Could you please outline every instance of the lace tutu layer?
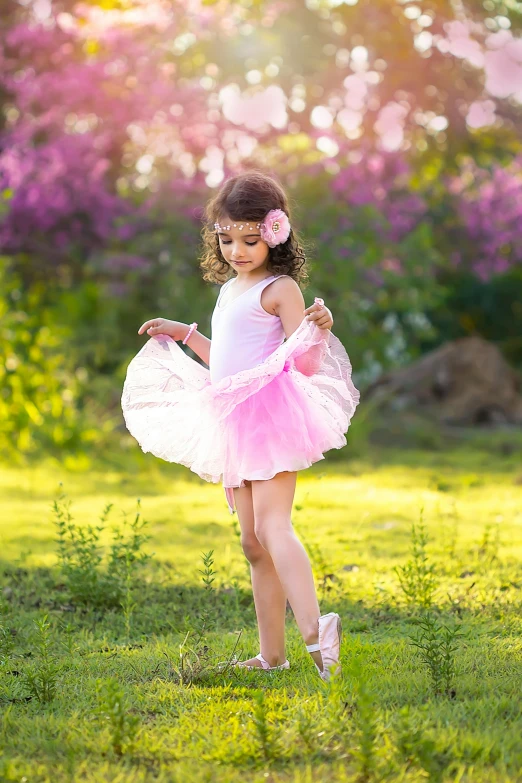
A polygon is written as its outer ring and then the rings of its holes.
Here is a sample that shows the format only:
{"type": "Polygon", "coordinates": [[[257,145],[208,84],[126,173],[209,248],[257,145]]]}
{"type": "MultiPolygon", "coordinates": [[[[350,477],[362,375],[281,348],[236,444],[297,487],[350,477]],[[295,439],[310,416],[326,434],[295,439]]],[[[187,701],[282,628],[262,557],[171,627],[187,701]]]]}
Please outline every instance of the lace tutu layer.
{"type": "Polygon", "coordinates": [[[129,364],[122,397],[122,408],[127,427],[145,452],[150,452],[161,459],[186,466],[206,481],[223,484],[225,488],[241,487],[245,480],[266,480],[283,471],[299,471],[324,458],[324,452],[346,445],[345,435],[359,400],[359,393],[351,381],[351,364],[343,346],[335,336],[304,320],[296,331],[262,363],[212,384],[209,370],[187,356],[172,338],[162,334],[151,338],[129,364]],[[307,376],[294,366],[300,356],[299,367],[307,366],[307,376]]]}

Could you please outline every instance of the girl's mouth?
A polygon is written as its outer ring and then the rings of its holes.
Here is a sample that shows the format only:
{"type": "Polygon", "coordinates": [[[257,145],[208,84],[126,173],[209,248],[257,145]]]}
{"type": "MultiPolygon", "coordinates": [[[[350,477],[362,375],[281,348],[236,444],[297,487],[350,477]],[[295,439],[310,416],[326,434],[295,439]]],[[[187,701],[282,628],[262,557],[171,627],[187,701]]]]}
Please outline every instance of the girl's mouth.
{"type": "Polygon", "coordinates": [[[240,261],[235,261],[231,263],[234,263],[236,265],[244,265],[250,263],[249,261],[245,261],[239,262],[240,261]]]}

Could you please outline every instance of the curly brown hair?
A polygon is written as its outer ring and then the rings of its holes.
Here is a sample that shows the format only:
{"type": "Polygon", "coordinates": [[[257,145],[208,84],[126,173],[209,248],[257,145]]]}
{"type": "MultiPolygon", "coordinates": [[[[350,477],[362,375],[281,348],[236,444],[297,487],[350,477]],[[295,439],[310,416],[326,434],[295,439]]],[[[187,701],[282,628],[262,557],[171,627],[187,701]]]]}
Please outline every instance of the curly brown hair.
{"type": "MultiPolygon", "coordinates": [[[[207,204],[203,217],[205,224],[202,230],[203,250],[200,266],[203,271],[203,280],[215,283],[223,283],[233,276],[231,265],[223,258],[214,224],[226,217],[238,222],[261,222],[270,210],[281,209],[288,215],[291,223],[288,200],[282,186],[273,178],[259,171],[250,171],[230,178],[222,186],[219,191],[207,204]]],[[[284,274],[289,276],[301,285],[308,280],[308,267],[304,249],[296,231],[292,228],[287,241],[269,249],[268,268],[274,275],[284,274]]]]}

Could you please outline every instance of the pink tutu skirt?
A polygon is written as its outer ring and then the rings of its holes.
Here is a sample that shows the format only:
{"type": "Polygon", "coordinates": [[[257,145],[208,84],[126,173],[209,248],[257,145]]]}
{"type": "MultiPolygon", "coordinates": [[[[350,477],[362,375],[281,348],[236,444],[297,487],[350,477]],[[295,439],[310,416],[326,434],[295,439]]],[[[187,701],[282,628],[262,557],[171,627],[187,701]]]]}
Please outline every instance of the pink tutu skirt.
{"type": "Polygon", "coordinates": [[[346,445],[345,435],[359,400],[359,393],[351,381],[351,365],[344,347],[333,334],[304,320],[297,330],[276,350],[259,365],[224,378],[216,384],[211,383],[209,370],[191,358],[167,334],[150,338],[129,365],[122,395],[122,408],[127,428],[144,450],[162,459],[187,466],[204,480],[224,485],[230,510],[234,510],[232,488],[243,486],[245,480],[268,480],[280,472],[301,470],[324,458],[324,452],[346,445]],[[312,375],[305,375],[295,367],[295,361],[300,355],[303,359],[312,375]]]}

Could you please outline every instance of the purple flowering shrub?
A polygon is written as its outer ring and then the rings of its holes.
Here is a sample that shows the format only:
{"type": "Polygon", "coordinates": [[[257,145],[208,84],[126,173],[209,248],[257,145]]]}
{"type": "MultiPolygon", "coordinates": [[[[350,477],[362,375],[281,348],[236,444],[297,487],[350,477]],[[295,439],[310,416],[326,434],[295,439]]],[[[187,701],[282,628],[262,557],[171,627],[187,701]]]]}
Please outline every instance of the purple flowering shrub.
{"type": "Polygon", "coordinates": [[[110,162],[100,155],[92,135],[64,136],[37,145],[11,144],[0,156],[0,185],[7,213],[0,225],[0,245],[7,254],[31,253],[48,267],[60,263],[73,247],[83,254],[105,244],[112,238],[116,219],[130,213],[130,205],[107,188],[106,177],[110,162]]]}
{"type": "MultiPolygon", "coordinates": [[[[167,48],[153,45],[158,36],[153,23],[99,31],[96,40],[84,41],[81,25],[63,29],[56,14],[48,25],[23,22],[9,29],[0,44],[0,91],[6,123],[0,131],[0,250],[9,254],[31,256],[45,275],[62,265],[75,266],[78,273],[90,253],[105,247],[114,252],[128,251],[124,244],[135,236],[128,224],[146,216],[143,208],[152,192],[139,181],[140,173],[133,164],[160,139],[156,177],[168,176],[169,185],[178,180],[182,191],[187,174],[166,163],[165,148],[174,163],[183,152],[200,156],[221,131],[221,122],[208,123],[205,91],[196,83],[189,84],[173,78],[176,69],[167,48]]],[[[183,15],[180,8],[170,14],[170,24],[177,34],[183,30],[183,15]]]]}
{"type": "Polygon", "coordinates": [[[522,156],[518,156],[505,166],[494,164],[489,169],[481,168],[473,161],[467,161],[458,176],[451,179],[448,184],[449,199],[455,204],[461,230],[457,249],[459,253],[454,259],[457,265],[463,265],[483,281],[501,275],[522,262],[522,156]]]}
{"type": "Polygon", "coordinates": [[[374,222],[375,228],[383,242],[397,243],[415,228],[427,211],[427,204],[421,195],[412,192],[410,184],[412,175],[411,166],[403,154],[368,151],[367,154],[357,153],[356,162],[348,161],[333,179],[332,184],[333,193],[340,201],[353,209],[369,207],[374,211],[374,222]]]}

